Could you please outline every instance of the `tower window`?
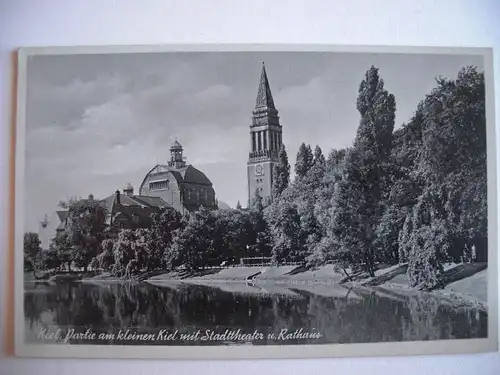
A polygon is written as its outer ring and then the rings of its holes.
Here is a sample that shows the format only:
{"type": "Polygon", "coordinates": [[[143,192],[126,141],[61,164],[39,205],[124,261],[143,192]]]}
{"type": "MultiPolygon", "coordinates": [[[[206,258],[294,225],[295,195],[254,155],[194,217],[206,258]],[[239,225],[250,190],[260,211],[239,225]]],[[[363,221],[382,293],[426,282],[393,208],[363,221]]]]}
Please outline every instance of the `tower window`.
{"type": "Polygon", "coordinates": [[[167,180],[161,180],[163,181],[158,181],[150,182],[149,185],[150,189],[153,190],[162,190],[169,189],[169,181],[167,180]]]}

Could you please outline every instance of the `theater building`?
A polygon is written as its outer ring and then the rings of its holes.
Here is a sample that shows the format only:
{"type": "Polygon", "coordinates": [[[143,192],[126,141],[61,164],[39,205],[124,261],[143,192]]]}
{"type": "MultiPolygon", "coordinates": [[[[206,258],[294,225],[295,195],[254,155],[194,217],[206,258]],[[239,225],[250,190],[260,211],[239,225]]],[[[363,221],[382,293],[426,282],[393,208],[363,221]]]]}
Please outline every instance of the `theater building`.
{"type": "Polygon", "coordinates": [[[217,209],[217,204],[215,192],[211,182],[204,173],[193,166],[186,163],[186,159],[183,155],[183,147],[176,139],[170,149],[170,161],[166,164],[159,164],[155,166],[147,173],[142,182],[139,189],[139,193],[140,197],[158,197],[167,203],[176,210],[182,213],[197,210],[202,206],[211,209],[217,209]]]}

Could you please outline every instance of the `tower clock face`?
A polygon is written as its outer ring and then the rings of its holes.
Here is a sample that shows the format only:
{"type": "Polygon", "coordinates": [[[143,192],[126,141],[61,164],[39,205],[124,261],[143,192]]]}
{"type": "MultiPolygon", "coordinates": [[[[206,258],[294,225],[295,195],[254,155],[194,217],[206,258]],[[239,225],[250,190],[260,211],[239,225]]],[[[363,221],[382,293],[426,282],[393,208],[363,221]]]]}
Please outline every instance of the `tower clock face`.
{"type": "Polygon", "coordinates": [[[255,175],[258,176],[263,176],[264,174],[264,165],[260,164],[258,164],[257,166],[256,164],[255,171],[255,175]]]}

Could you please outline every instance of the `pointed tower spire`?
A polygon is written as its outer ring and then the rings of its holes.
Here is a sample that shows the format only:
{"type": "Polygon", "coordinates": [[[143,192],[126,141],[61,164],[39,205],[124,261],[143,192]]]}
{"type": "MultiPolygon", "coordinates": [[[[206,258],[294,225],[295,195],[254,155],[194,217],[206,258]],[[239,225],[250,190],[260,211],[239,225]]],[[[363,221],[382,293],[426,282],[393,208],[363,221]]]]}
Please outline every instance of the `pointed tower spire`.
{"type": "Polygon", "coordinates": [[[282,143],[282,127],[280,123],[278,112],[274,103],[264,62],[263,62],[255,109],[252,112],[252,121],[250,127],[250,149],[248,162],[247,164],[248,180],[249,208],[253,205],[255,197],[255,192],[258,191],[260,196],[266,201],[272,201],[273,173],[274,166],[280,161],[278,156],[282,143]]]}
{"type": "Polygon", "coordinates": [[[262,68],[260,81],[258,91],[256,102],[256,108],[267,107],[265,108],[275,109],[275,107],[270,87],[265,67],[265,63],[262,61],[262,68]]]}

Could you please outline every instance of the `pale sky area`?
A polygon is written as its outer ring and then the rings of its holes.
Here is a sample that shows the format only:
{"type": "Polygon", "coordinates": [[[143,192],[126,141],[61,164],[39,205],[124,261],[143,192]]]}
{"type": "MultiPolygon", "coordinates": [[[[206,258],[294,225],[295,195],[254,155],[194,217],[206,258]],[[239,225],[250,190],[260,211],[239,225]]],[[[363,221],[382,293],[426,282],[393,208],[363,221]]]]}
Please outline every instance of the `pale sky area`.
{"type": "Polygon", "coordinates": [[[283,140],[287,148],[292,169],[300,142],[320,145],[325,155],[333,148],[342,148],[352,144],[359,122],[359,114],[356,109],[357,91],[367,69],[373,64],[379,68],[387,90],[395,95],[397,105],[396,128],[410,119],[419,101],[436,86],[435,78],[439,76],[453,78],[464,65],[475,65],[482,71],[483,65],[481,56],[287,52],[235,52],[185,53],[38,56],[29,58],[28,67],[28,81],[26,139],[26,226],[25,230],[37,231],[39,220],[57,210],[58,201],[74,196],[87,197],[90,193],[103,199],[130,182],[137,191],[144,176],[155,164],[168,162],[170,143],[177,137],[182,144],[187,161],[205,173],[213,183],[218,199],[234,207],[238,200],[245,206],[247,202],[246,166],[250,144],[249,129],[263,60],[266,67],[274,99],[283,127],[283,140]]]}

